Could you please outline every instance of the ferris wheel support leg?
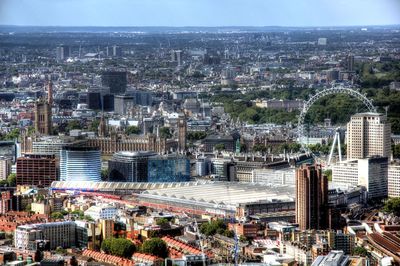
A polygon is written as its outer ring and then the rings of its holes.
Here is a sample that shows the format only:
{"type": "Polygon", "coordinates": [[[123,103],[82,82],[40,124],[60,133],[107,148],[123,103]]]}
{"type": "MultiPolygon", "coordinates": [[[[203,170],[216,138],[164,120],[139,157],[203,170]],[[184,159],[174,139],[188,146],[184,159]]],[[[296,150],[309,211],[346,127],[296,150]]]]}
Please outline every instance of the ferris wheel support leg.
{"type": "Polygon", "coordinates": [[[338,148],[339,160],[341,163],[342,159],[341,146],[340,140],[340,136],[339,132],[336,132],[337,136],[338,148]]]}
{"type": "Polygon", "coordinates": [[[331,163],[331,161],[333,154],[334,150],[337,139],[337,134],[335,133],[333,141],[330,152],[328,159],[328,165],[327,163],[328,167],[331,163]]]}

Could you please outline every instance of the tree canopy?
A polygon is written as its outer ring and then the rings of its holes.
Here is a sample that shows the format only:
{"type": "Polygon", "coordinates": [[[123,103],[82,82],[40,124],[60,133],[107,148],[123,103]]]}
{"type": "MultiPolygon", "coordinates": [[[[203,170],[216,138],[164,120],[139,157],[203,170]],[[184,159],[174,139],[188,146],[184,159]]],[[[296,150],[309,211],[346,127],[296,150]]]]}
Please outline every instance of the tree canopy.
{"type": "Polygon", "coordinates": [[[388,200],[387,201],[384,206],[383,211],[388,213],[392,213],[397,216],[400,216],[400,198],[392,198],[388,200]]]}
{"type": "Polygon", "coordinates": [[[125,132],[127,135],[138,134],[140,133],[140,131],[139,127],[135,126],[128,126],[125,130],[125,132]]]}
{"type": "Polygon", "coordinates": [[[159,130],[160,137],[165,138],[170,138],[172,137],[172,133],[170,132],[170,128],[168,127],[161,127],[159,130]]]}
{"type": "Polygon", "coordinates": [[[15,173],[11,173],[7,178],[7,182],[10,187],[12,187],[16,186],[16,175],[15,173]]]}
{"type": "Polygon", "coordinates": [[[150,239],[145,241],[142,246],[141,248],[141,252],[144,253],[154,255],[162,258],[166,258],[168,255],[167,245],[162,239],[158,238],[152,238],[150,239]]]}
{"type": "Polygon", "coordinates": [[[101,248],[106,254],[109,254],[121,257],[127,258],[131,258],[132,254],[136,251],[136,247],[135,246],[130,240],[122,238],[109,238],[102,241],[101,248]]]}

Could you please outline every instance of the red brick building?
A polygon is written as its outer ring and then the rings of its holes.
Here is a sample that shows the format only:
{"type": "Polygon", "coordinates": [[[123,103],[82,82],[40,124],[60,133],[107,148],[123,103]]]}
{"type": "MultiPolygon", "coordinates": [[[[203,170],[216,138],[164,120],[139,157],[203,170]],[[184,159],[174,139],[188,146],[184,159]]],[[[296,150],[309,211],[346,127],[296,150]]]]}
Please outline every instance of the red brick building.
{"type": "Polygon", "coordinates": [[[23,157],[17,158],[16,166],[16,185],[31,185],[41,187],[46,187],[50,186],[52,182],[57,180],[57,161],[54,155],[27,154],[23,157]]]}

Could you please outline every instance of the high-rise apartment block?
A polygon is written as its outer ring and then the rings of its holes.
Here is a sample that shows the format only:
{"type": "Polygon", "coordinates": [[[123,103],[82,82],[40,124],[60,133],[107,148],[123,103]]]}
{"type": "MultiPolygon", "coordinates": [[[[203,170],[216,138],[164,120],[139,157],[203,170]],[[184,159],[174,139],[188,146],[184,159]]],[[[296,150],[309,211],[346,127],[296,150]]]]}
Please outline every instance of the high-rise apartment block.
{"type": "Polygon", "coordinates": [[[360,159],[375,156],[390,157],[391,147],[391,127],[386,116],[382,114],[369,112],[370,113],[360,113],[352,116],[350,121],[347,125],[347,159],[360,159]]]}
{"type": "Polygon", "coordinates": [[[327,218],[328,214],[327,210],[328,204],[328,182],[327,177],[322,174],[322,170],[320,165],[311,165],[307,164],[299,167],[296,171],[296,221],[299,225],[299,230],[316,229],[323,229],[327,226],[328,222],[327,218]]]}
{"type": "Polygon", "coordinates": [[[71,48],[70,46],[62,45],[60,46],[58,46],[56,50],[56,59],[60,61],[68,59],[71,55],[71,48]]]}
{"type": "Polygon", "coordinates": [[[8,176],[11,172],[12,160],[10,158],[4,157],[0,157],[0,180],[6,180],[8,176]]]}

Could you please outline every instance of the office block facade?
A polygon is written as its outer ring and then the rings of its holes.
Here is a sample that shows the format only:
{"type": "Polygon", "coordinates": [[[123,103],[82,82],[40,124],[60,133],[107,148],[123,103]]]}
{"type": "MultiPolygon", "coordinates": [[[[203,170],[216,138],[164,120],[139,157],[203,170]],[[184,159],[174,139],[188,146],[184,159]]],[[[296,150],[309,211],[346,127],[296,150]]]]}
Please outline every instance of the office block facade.
{"type": "Polygon", "coordinates": [[[322,170],[320,165],[301,165],[296,171],[296,221],[299,225],[300,230],[315,229],[324,229],[327,225],[327,216],[328,214],[326,209],[328,202],[328,181],[326,176],[322,175],[322,170]]]}
{"type": "Polygon", "coordinates": [[[65,181],[92,181],[97,182],[101,180],[101,153],[99,149],[94,147],[78,146],[69,146],[63,148],[60,152],[60,180],[65,181]]]}
{"type": "Polygon", "coordinates": [[[360,159],[375,156],[390,157],[391,149],[391,126],[385,115],[374,113],[360,113],[352,116],[350,121],[347,125],[347,159],[360,159]]]}
{"type": "Polygon", "coordinates": [[[50,186],[52,182],[57,180],[57,164],[56,159],[54,155],[27,154],[23,157],[18,157],[16,164],[16,185],[30,185],[35,186],[46,187],[50,186]]]}

